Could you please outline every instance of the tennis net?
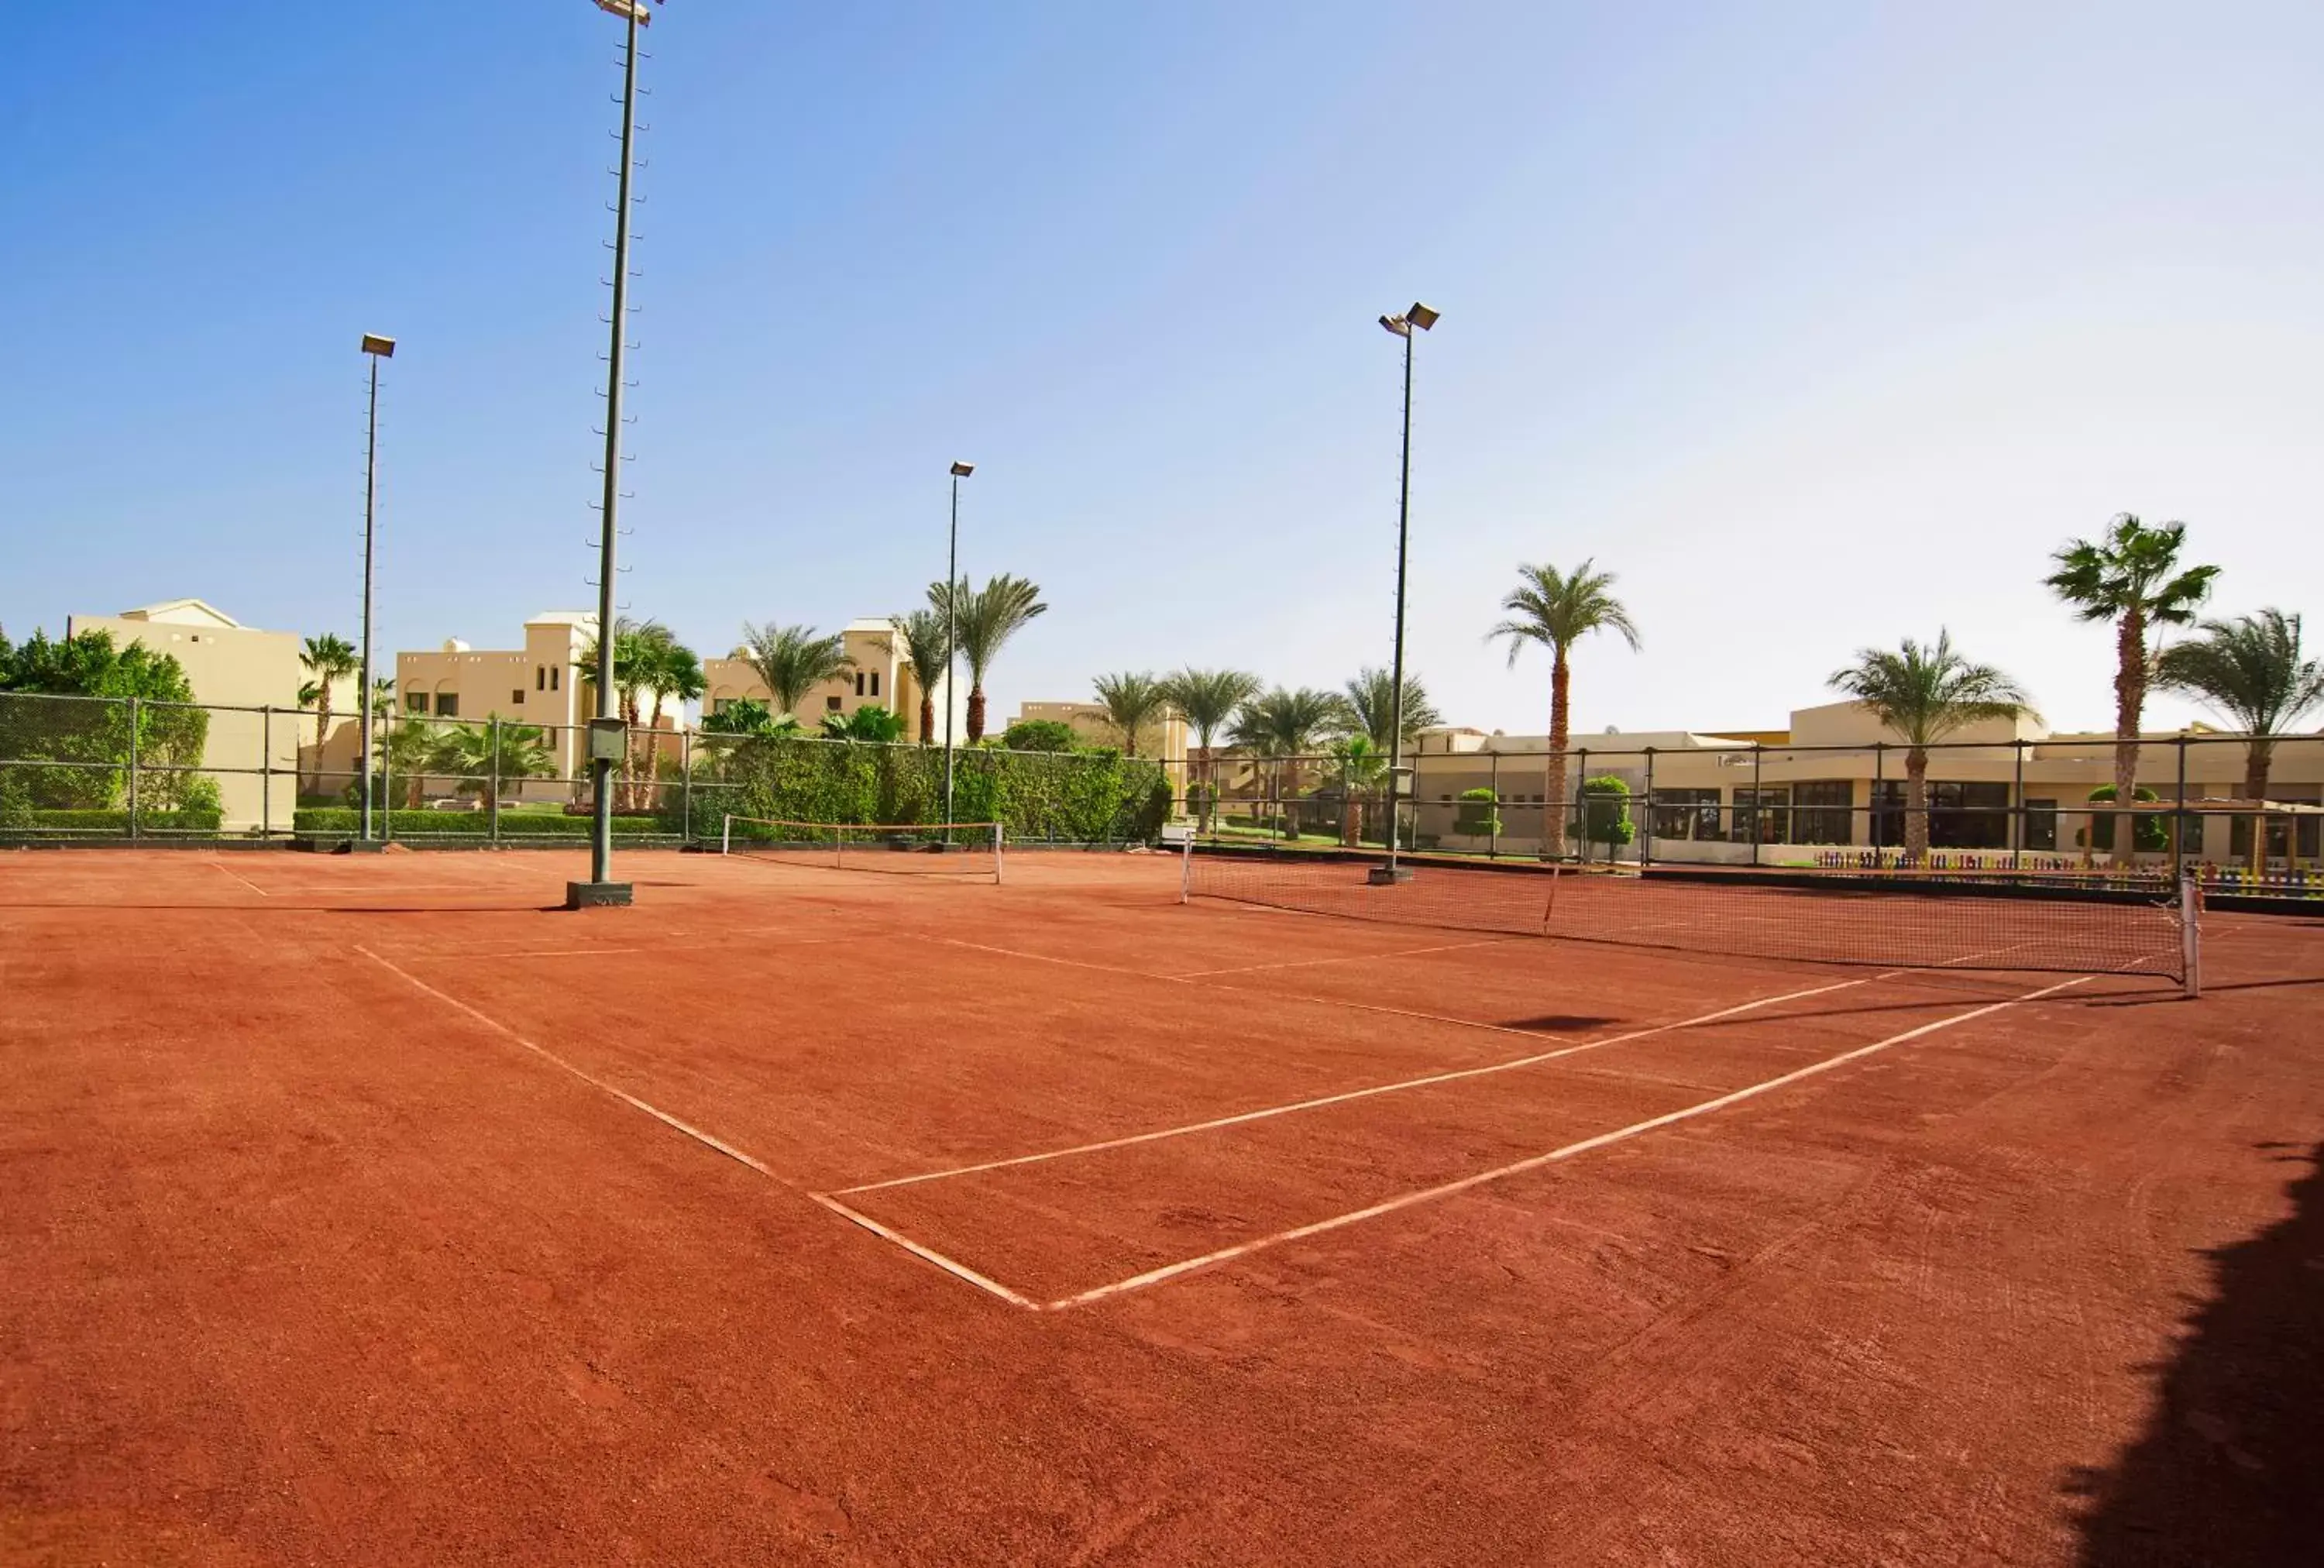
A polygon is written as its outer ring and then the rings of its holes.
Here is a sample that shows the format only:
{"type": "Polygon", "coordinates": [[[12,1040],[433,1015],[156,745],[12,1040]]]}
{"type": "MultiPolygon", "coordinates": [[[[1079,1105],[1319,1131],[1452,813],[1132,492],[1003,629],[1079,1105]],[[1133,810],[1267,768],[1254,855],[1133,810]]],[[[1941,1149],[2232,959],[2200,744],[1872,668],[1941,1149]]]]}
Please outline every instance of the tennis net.
{"type": "Polygon", "coordinates": [[[2195,992],[2200,897],[2174,885],[2166,875],[1710,871],[1599,872],[1527,865],[1481,867],[1406,862],[1408,881],[1375,881],[1378,858],[1302,853],[1188,853],[1184,893],[1341,918],[1738,956],[1904,968],[1949,968],[2161,975],[2195,992]]]}
{"type": "Polygon", "coordinates": [[[722,825],[721,851],[727,855],[806,868],[1001,882],[1003,837],[1000,824],[895,825],[820,824],[752,817],[727,814],[722,825]]]}

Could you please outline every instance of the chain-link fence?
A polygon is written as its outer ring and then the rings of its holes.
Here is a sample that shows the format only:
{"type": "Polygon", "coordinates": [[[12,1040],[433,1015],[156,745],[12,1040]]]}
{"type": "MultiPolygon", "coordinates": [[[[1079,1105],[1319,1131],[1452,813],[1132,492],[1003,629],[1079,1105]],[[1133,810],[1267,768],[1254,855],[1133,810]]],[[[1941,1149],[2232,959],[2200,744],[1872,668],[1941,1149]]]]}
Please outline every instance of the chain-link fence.
{"type": "MultiPolygon", "coordinates": [[[[1865,744],[1702,743],[1672,747],[1575,746],[1562,753],[1491,748],[1417,752],[1397,786],[1400,846],[1410,851],[1473,857],[1768,867],[2080,870],[2115,864],[2118,833],[2135,866],[2204,865],[2222,885],[2260,881],[2324,892],[2324,737],[2195,733],[2142,742],[2127,809],[2115,802],[2116,745],[2110,738],[1865,744]]],[[[1204,843],[1385,848],[1389,781],[1380,758],[1323,753],[1277,757],[1195,754],[1179,807],[1204,843]]]]}

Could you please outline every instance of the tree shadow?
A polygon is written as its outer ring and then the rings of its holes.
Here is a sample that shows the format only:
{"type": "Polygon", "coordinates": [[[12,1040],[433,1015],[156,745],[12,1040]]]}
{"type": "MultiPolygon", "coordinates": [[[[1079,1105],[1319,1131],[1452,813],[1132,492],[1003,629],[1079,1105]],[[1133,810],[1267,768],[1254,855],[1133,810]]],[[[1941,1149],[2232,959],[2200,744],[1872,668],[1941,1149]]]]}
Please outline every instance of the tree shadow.
{"type": "Polygon", "coordinates": [[[1501,1020],[1499,1027],[1528,1031],[1552,1033],[1573,1032],[1593,1028],[1622,1020],[1604,1016],[1584,1015],[1549,1014],[1533,1017],[1501,1020]]]}
{"type": "Polygon", "coordinates": [[[2304,1153],[2294,1144],[2264,1144],[2308,1171],[2289,1185],[2292,1215],[2247,1238],[2209,1252],[2214,1273],[2214,1294],[2191,1310],[2173,1358],[2157,1367],[2159,1393],[2145,1431],[2106,1470],[2078,1471],[2066,1489],[2087,1500],[2078,1522],[2084,1540],[2080,1561],[2090,1568],[2161,1568],[2167,1564],[2285,1564],[2324,1561],[2324,1144],[2304,1153]]]}

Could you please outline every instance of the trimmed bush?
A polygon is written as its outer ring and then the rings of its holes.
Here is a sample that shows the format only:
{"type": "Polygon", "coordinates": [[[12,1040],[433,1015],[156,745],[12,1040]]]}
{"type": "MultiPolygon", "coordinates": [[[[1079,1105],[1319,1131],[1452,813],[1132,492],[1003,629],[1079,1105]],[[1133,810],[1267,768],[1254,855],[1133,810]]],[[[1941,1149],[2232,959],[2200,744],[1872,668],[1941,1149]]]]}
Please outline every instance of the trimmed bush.
{"type": "Polygon", "coordinates": [[[1494,789],[1480,787],[1463,791],[1459,797],[1453,832],[1458,835],[1482,837],[1497,835],[1502,829],[1495,809],[1499,803],[1494,789]]]}
{"type": "MultiPolygon", "coordinates": [[[[2135,816],[2133,841],[2135,852],[2162,852],[2169,849],[2169,830],[2165,816],[2143,814],[2135,816]]],[[[2116,817],[2110,813],[2092,816],[2089,835],[2092,848],[2109,853],[2114,849],[2116,817]]],[[[2117,798],[2115,786],[2109,783],[2092,789],[2087,799],[2096,807],[2111,807],[2117,798]]],[[[2148,787],[2137,786],[2134,788],[2133,805],[2153,802],[2159,805],[2159,796],[2148,787]]]]}
{"type": "Polygon", "coordinates": [[[1010,752],[1069,752],[1078,750],[1079,741],[1071,726],[1064,722],[1053,720],[1021,720],[1009,725],[1001,737],[1001,745],[1010,752]]]}
{"type": "MultiPolygon", "coordinates": [[[[0,835],[16,830],[41,833],[83,833],[125,837],[129,831],[129,813],[124,809],[45,808],[0,809],[0,835]]],[[[222,825],[222,812],[215,807],[207,809],[139,811],[138,825],[141,832],[217,832],[222,825]]]]}
{"type": "Polygon", "coordinates": [[[1637,828],[1629,815],[1630,789],[1622,778],[1608,775],[1585,779],[1581,788],[1582,798],[1582,836],[1590,843],[1613,847],[1631,843],[1637,828]]]}
{"type": "MultiPolygon", "coordinates": [[[[724,814],[798,822],[848,824],[932,824],[943,821],[943,748],[835,742],[804,737],[744,739],[696,770],[693,792],[693,836],[715,841],[724,814]]],[[[1059,755],[979,747],[956,753],[954,819],[964,822],[999,821],[1010,838],[1074,842],[1151,841],[1169,816],[1170,789],[1167,774],[1155,762],[1102,752],[1059,755]]],[[[677,831],[680,799],[671,791],[667,831],[677,831]]]]}
{"type": "MultiPolygon", "coordinates": [[[[374,812],[374,832],[386,838],[456,837],[483,839],[491,835],[491,815],[485,811],[398,810],[374,812]]],[[[592,819],[585,816],[503,810],[499,817],[501,839],[533,838],[586,839],[592,831],[592,819]]],[[[360,811],[339,807],[300,808],[294,815],[294,833],[320,836],[351,835],[360,831],[360,811]]],[[[655,816],[617,816],[612,820],[616,836],[666,835],[677,830],[655,816]]]]}

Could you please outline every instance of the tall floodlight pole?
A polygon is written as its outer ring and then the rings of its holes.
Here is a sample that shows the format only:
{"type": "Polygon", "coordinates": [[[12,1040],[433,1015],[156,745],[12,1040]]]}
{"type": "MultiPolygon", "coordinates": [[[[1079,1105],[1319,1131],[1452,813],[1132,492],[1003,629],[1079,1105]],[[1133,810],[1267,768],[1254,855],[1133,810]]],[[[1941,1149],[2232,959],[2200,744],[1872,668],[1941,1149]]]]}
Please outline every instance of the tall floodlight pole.
{"type": "Polygon", "coordinates": [[[956,461],[951,465],[951,498],[947,573],[945,594],[947,656],[945,670],[945,748],[944,797],[945,842],[949,846],[954,816],[954,718],[956,688],[957,540],[958,507],[961,481],[973,474],[973,465],[956,461]]]}
{"type": "Polygon", "coordinates": [[[369,358],[369,389],[364,521],[364,539],[360,666],[360,726],[361,808],[359,839],[367,844],[374,840],[374,756],[373,632],[377,453],[377,419],[380,360],[393,356],[396,340],[381,335],[363,334],[361,349],[369,358]]]}
{"type": "Polygon", "coordinates": [[[615,694],[615,586],[622,396],[640,32],[651,20],[644,0],[594,0],[598,8],[625,20],[626,38],[613,256],[601,523],[595,717],[589,728],[593,807],[590,881],[567,884],[567,908],[631,903],[632,888],[611,880],[614,768],[628,742],[620,725],[615,694]]]}
{"type": "Polygon", "coordinates": [[[1411,872],[1399,867],[1398,798],[1402,763],[1405,633],[1412,427],[1413,355],[1416,330],[1428,331],[1440,318],[1438,312],[1416,301],[1404,314],[1379,318],[1381,327],[1404,341],[1402,433],[1392,669],[1391,727],[1387,820],[1387,856],[1385,864],[1370,873],[1374,881],[1393,882],[1408,879],[1411,872]]]}

